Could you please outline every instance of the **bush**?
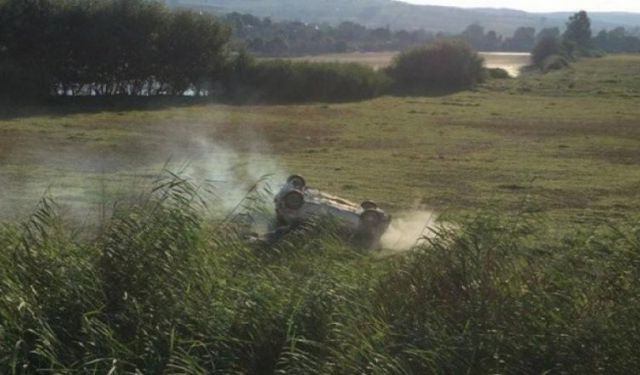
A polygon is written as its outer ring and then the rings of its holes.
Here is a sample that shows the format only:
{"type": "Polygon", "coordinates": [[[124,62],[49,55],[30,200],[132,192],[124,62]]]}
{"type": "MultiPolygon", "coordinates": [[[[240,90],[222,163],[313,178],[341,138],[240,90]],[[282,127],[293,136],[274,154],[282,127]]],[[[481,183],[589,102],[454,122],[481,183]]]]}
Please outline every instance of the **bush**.
{"type": "Polygon", "coordinates": [[[483,70],[483,59],[469,47],[466,43],[458,41],[442,41],[437,43],[412,49],[397,56],[387,70],[391,78],[395,80],[398,89],[404,89],[424,91],[435,89],[457,89],[472,86],[482,80],[483,70]]]}
{"type": "Polygon", "coordinates": [[[567,55],[567,49],[563,45],[557,38],[553,37],[545,37],[538,42],[532,51],[531,54],[532,63],[538,67],[543,68],[543,64],[545,60],[549,57],[553,55],[558,55],[560,56],[567,55]]]}
{"type": "Polygon", "coordinates": [[[511,78],[511,77],[508,71],[504,69],[500,68],[487,68],[486,71],[489,77],[489,78],[496,79],[507,79],[511,78]]]}
{"type": "Polygon", "coordinates": [[[553,70],[560,70],[565,68],[570,65],[566,58],[562,56],[558,55],[551,55],[544,59],[541,65],[542,71],[546,73],[553,70]]]}
{"type": "Polygon", "coordinates": [[[267,100],[300,102],[301,101],[326,101],[330,102],[350,100],[360,100],[374,97],[383,94],[389,86],[389,79],[382,73],[364,65],[353,63],[330,63],[298,62],[282,60],[273,60],[271,61],[258,61],[240,70],[242,75],[238,80],[245,89],[253,90],[255,95],[267,100]]]}

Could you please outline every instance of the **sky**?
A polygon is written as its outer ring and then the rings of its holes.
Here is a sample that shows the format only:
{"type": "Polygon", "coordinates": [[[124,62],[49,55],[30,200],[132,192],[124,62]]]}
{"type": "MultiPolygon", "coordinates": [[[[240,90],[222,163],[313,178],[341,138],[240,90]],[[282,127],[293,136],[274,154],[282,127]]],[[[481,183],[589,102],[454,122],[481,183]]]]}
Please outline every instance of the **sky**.
{"type": "Polygon", "coordinates": [[[636,12],[640,13],[640,0],[594,0],[572,1],[544,0],[401,0],[407,2],[417,4],[440,5],[470,8],[488,7],[495,8],[508,8],[536,12],[573,11],[581,9],[591,12],[602,11],[617,11],[636,12]]]}

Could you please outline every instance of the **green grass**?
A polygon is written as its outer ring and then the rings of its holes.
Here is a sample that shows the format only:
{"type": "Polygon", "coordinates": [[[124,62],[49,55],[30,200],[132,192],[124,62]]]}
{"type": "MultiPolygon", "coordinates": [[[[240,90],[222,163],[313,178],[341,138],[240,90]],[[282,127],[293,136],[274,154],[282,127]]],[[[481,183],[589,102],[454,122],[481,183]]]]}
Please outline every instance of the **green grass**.
{"type": "Polygon", "coordinates": [[[0,120],[0,201],[6,222],[0,228],[0,373],[216,373],[225,374],[322,373],[419,374],[442,373],[633,373],[638,367],[640,303],[640,253],[638,145],[638,56],[614,56],[578,62],[572,70],[489,82],[473,91],[435,97],[386,97],[358,103],[294,105],[245,105],[164,103],[117,105],[77,103],[66,106],[14,109],[0,120]],[[329,226],[317,225],[266,249],[244,240],[243,212],[259,216],[262,197],[252,192],[235,213],[223,220],[210,213],[228,212],[262,174],[303,173],[312,185],[354,199],[372,198],[392,212],[424,207],[434,209],[456,224],[440,228],[433,239],[404,255],[368,254],[345,243],[329,226]],[[212,177],[213,191],[174,176],[157,174],[169,159],[169,170],[183,170],[189,177],[212,177]],[[35,205],[46,189],[60,206],[47,199],[35,205]],[[98,222],[88,232],[84,226],[90,219],[98,222]]]}
{"type": "Polygon", "coordinates": [[[525,207],[519,215],[504,216],[488,209],[460,221],[456,228],[440,229],[436,237],[407,255],[381,259],[349,247],[324,226],[292,235],[270,248],[255,247],[242,239],[240,221],[210,222],[202,216],[205,200],[190,183],[172,177],[159,181],[154,191],[133,205],[123,206],[101,226],[96,238],[80,240],[60,220],[52,203],[45,200],[29,221],[0,228],[0,373],[236,373],[241,374],[310,373],[328,374],[365,373],[375,374],[601,372],[630,373],[639,366],[636,350],[640,335],[634,327],[640,315],[638,274],[639,232],[636,219],[623,225],[571,232],[557,241],[549,237],[547,223],[525,207]]]}
{"type": "Polygon", "coordinates": [[[579,61],[572,69],[545,75],[527,75],[515,80],[493,80],[474,91],[434,97],[385,97],[357,103],[292,105],[241,105],[207,104],[147,107],[92,106],[78,105],[65,114],[65,107],[26,109],[1,121],[0,178],[3,188],[1,199],[13,202],[18,213],[49,189],[51,194],[94,204],[125,194],[132,187],[145,183],[171,158],[175,167],[185,160],[220,179],[256,179],[263,174],[277,173],[279,179],[292,172],[305,175],[310,184],[355,200],[372,199],[393,212],[419,207],[433,209],[453,218],[493,201],[507,210],[515,210],[524,196],[530,196],[543,210],[561,222],[581,222],[605,217],[613,218],[636,212],[640,206],[637,146],[640,133],[636,121],[640,113],[636,102],[640,91],[638,69],[640,57],[629,55],[579,61]],[[84,190],[86,194],[69,194],[69,189],[84,190]],[[226,153],[211,145],[222,145],[226,153]]]}

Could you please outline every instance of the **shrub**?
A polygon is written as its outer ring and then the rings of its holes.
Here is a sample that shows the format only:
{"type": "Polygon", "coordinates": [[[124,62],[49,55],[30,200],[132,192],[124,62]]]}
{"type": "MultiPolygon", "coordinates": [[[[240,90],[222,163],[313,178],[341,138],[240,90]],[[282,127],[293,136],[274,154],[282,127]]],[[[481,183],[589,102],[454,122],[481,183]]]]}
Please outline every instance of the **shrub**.
{"type": "Polygon", "coordinates": [[[537,66],[541,68],[543,67],[543,62],[549,57],[553,55],[567,55],[567,50],[563,45],[557,38],[553,37],[545,37],[539,41],[533,49],[531,55],[532,63],[537,66]]]}
{"type": "Polygon", "coordinates": [[[393,61],[387,72],[395,81],[397,88],[422,91],[434,89],[455,89],[472,86],[482,80],[483,66],[483,59],[462,41],[442,41],[437,43],[412,49],[397,56],[393,61]]]}
{"type": "Polygon", "coordinates": [[[493,79],[506,79],[511,78],[511,77],[508,71],[504,69],[500,68],[487,68],[486,71],[489,77],[493,79]]]}
{"type": "Polygon", "coordinates": [[[570,65],[566,58],[562,56],[558,55],[551,55],[544,59],[541,65],[542,72],[548,72],[554,70],[560,70],[565,68],[570,65]]]}
{"type": "Polygon", "coordinates": [[[374,97],[383,94],[389,86],[389,80],[383,73],[366,66],[354,63],[330,63],[298,62],[282,60],[274,60],[270,61],[259,61],[242,70],[243,75],[239,80],[246,89],[254,90],[259,97],[269,100],[298,102],[303,101],[330,101],[360,100],[374,97]]]}

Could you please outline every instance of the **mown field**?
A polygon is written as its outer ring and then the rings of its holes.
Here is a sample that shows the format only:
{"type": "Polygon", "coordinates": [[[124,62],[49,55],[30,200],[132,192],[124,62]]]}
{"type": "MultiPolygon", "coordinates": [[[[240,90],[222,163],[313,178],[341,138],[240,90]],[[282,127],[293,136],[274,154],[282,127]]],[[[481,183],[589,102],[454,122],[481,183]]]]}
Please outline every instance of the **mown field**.
{"type": "Polygon", "coordinates": [[[219,374],[452,374],[633,373],[639,368],[640,310],[639,141],[640,56],[611,56],[577,63],[572,69],[547,75],[524,75],[516,80],[492,81],[471,91],[432,97],[386,97],[360,103],[289,105],[239,105],[167,101],[98,103],[87,101],[47,107],[7,109],[0,122],[0,202],[5,223],[0,226],[0,373],[219,374]],[[261,177],[270,173],[274,184],[291,172],[303,173],[311,184],[355,200],[369,197],[391,212],[432,209],[453,225],[441,226],[431,240],[406,252],[384,256],[353,247],[339,237],[330,222],[313,224],[270,247],[258,246],[241,236],[246,213],[260,216],[260,191],[253,191],[237,213],[220,220],[209,213],[231,211],[261,177]],[[45,192],[61,206],[48,199],[36,204],[45,192]]]}
{"type": "Polygon", "coordinates": [[[473,91],[433,97],[386,97],[358,103],[289,105],[244,105],[168,103],[115,105],[85,103],[13,110],[0,120],[1,143],[0,160],[1,202],[15,208],[2,215],[22,213],[46,191],[61,202],[79,206],[111,201],[114,196],[125,196],[161,171],[166,161],[174,172],[188,164],[188,174],[197,179],[209,179],[233,201],[263,175],[275,174],[274,184],[290,173],[304,174],[312,185],[355,200],[374,199],[390,211],[425,208],[453,217],[493,202],[506,210],[516,210],[525,197],[529,197],[541,210],[563,222],[580,222],[614,217],[638,211],[640,175],[638,153],[638,101],[640,87],[637,56],[613,56],[579,62],[572,69],[543,76],[529,75],[513,80],[492,81],[473,91]]]}

